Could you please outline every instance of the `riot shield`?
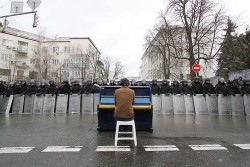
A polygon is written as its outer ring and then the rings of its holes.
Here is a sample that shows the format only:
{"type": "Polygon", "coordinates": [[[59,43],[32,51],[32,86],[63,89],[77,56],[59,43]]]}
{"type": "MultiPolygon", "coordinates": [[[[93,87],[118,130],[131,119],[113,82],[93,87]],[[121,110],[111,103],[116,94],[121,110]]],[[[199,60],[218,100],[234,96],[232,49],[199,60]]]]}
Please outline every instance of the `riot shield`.
{"type": "Polygon", "coordinates": [[[81,111],[83,112],[92,113],[94,112],[93,105],[94,107],[93,101],[94,97],[93,99],[93,94],[82,94],[82,100],[81,111]]]}
{"type": "Polygon", "coordinates": [[[71,113],[75,112],[80,113],[81,95],[76,94],[72,94],[71,96],[70,94],[69,101],[69,113],[71,113]]]}
{"type": "Polygon", "coordinates": [[[209,95],[211,96],[206,95],[206,101],[208,112],[210,115],[218,115],[218,97],[214,94],[209,95]]]}
{"type": "Polygon", "coordinates": [[[165,96],[167,95],[163,94],[161,96],[162,105],[161,109],[162,107],[162,113],[165,114],[171,114],[175,113],[173,111],[173,96],[171,95],[165,96]]]}
{"type": "Polygon", "coordinates": [[[250,96],[244,95],[243,100],[244,98],[244,103],[245,113],[246,115],[250,115],[250,96]]]}
{"type": "Polygon", "coordinates": [[[184,99],[185,103],[186,114],[195,114],[195,112],[193,98],[191,95],[184,95],[184,99]]]}
{"type": "Polygon", "coordinates": [[[39,96],[35,96],[34,100],[33,113],[42,114],[43,113],[43,109],[45,96],[41,95],[39,96]]]}
{"type": "Polygon", "coordinates": [[[244,107],[244,103],[243,96],[240,95],[242,94],[236,94],[235,96],[231,96],[231,107],[232,115],[243,115],[245,114],[244,107]]]}
{"type": "Polygon", "coordinates": [[[12,113],[23,113],[24,101],[24,97],[26,96],[23,95],[18,94],[14,95],[12,110],[12,113]]]}
{"type": "Polygon", "coordinates": [[[3,99],[3,95],[0,95],[0,104],[1,104],[3,99]]]}
{"type": "Polygon", "coordinates": [[[24,109],[23,113],[29,114],[33,112],[33,108],[34,104],[35,95],[25,95],[24,109]]]}
{"type": "Polygon", "coordinates": [[[68,101],[68,95],[63,94],[59,94],[57,97],[56,104],[56,109],[55,113],[67,113],[68,101]]]}
{"type": "Polygon", "coordinates": [[[218,111],[219,115],[230,115],[231,113],[231,100],[230,96],[225,96],[221,94],[219,94],[218,99],[218,111]]]}
{"type": "Polygon", "coordinates": [[[97,113],[97,107],[99,103],[100,99],[100,93],[94,93],[94,102],[93,106],[94,110],[94,113],[97,113]]]}
{"type": "Polygon", "coordinates": [[[46,94],[44,98],[43,111],[43,113],[54,113],[55,109],[56,96],[55,95],[53,96],[50,94],[46,94]]]}
{"type": "Polygon", "coordinates": [[[173,95],[173,106],[174,114],[186,114],[185,109],[185,104],[183,95],[177,94],[178,95],[173,95]]]}
{"type": "Polygon", "coordinates": [[[11,95],[7,97],[5,96],[2,97],[0,103],[1,104],[0,107],[0,113],[10,113],[10,109],[13,101],[13,95],[11,95]]]}
{"type": "Polygon", "coordinates": [[[196,96],[193,96],[194,104],[195,111],[196,115],[200,115],[204,114],[202,115],[206,114],[204,115],[208,114],[208,112],[206,104],[205,97],[201,94],[196,94],[196,96]]]}
{"type": "Polygon", "coordinates": [[[152,99],[153,109],[153,113],[155,113],[162,114],[161,103],[162,101],[161,96],[157,95],[152,95],[152,99]]]}

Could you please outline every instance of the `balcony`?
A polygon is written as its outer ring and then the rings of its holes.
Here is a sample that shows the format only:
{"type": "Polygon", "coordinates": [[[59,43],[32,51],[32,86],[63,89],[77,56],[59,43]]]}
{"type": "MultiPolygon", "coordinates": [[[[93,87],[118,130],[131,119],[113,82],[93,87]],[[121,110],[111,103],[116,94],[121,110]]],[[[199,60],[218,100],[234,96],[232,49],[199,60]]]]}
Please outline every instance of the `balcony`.
{"type": "Polygon", "coordinates": [[[22,61],[17,61],[16,63],[16,67],[27,68],[29,67],[26,62],[22,61]]]}
{"type": "Polygon", "coordinates": [[[23,54],[27,54],[28,52],[28,47],[26,46],[20,46],[17,48],[17,52],[23,54]]]}

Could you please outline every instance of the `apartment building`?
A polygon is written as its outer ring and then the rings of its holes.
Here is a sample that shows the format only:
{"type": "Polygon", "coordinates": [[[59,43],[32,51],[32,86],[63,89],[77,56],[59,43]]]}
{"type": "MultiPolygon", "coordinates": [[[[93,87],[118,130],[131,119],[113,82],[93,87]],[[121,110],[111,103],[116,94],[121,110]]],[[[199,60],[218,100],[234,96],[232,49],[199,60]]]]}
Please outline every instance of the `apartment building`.
{"type": "MultiPolygon", "coordinates": [[[[101,77],[102,62],[100,60],[100,52],[89,37],[63,37],[53,39],[8,27],[4,32],[0,32],[0,80],[13,81],[35,79],[40,82],[44,81],[53,80],[60,82],[63,80],[77,80],[81,82],[85,80],[101,77]]],[[[1,24],[0,29],[1,31],[1,24]]]]}
{"type": "MultiPolygon", "coordinates": [[[[162,53],[158,50],[153,45],[149,45],[146,49],[141,59],[142,63],[140,67],[140,79],[164,79],[164,64],[163,66],[164,61],[162,53]]],[[[169,55],[169,51],[166,47],[166,60],[167,62],[165,68],[166,68],[166,72],[170,74],[168,79],[175,80],[190,80],[190,65],[188,60],[182,59],[178,59],[173,56],[175,54],[172,48],[169,50],[171,50],[169,55]]],[[[215,75],[214,71],[216,67],[215,66],[213,62],[214,60],[209,61],[211,62],[206,62],[203,60],[199,60],[199,64],[201,65],[201,70],[198,75],[208,78],[206,77],[211,77],[215,75]]],[[[183,46],[183,41],[185,41],[185,34],[182,27],[176,27],[176,29],[175,34],[172,34],[175,41],[175,43],[178,48],[182,48],[183,46]]],[[[209,53],[211,48],[211,44],[207,44],[201,48],[203,53],[209,53]]],[[[158,45],[160,45],[161,40],[163,40],[161,36],[159,31],[155,36],[154,40],[159,42],[158,45]]],[[[183,57],[187,57],[188,53],[182,50],[181,52],[181,56],[183,57]]],[[[198,55],[198,49],[196,49],[195,53],[195,57],[199,56],[198,55]]],[[[210,43],[207,40],[206,43],[210,43]]],[[[167,47],[167,44],[164,46],[167,47]]],[[[151,42],[154,43],[154,41],[151,42]]]]}

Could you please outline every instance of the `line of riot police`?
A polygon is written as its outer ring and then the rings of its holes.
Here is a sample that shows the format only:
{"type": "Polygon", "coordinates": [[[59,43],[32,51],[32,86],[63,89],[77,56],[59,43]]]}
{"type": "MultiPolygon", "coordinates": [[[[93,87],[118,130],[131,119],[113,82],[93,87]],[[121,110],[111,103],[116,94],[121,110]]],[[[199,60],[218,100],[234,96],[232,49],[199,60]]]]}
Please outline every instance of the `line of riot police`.
{"type": "MultiPolygon", "coordinates": [[[[93,83],[91,80],[87,80],[87,82],[83,82],[80,86],[79,81],[75,81],[71,82],[71,86],[68,81],[63,81],[60,85],[56,85],[55,81],[51,80],[48,85],[43,82],[41,84],[37,84],[36,80],[31,79],[28,85],[26,81],[12,82],[9,83],[11,84],[6,84],[6,82],[2,81],[0,81],[0,95],[3,95],[8,96],[16,94],[25,95],[35,95],[39,96],[47,94],[53,94],[51,95],[58,94],[80,94],[99,93],[100,88],[94,85],[104,86],[108,86],[107,82],[101,80],[93,79],[93,83]]],[[[116,86],[115,81],[111,79],[109,85],[112,86],[116,86]]]]}
{"type": "Polygon", "coordinates": [[[230,80],[226,83],[223,78],[219,79],[217,85],[213,86],[209,79],[205,79],[205,83],[202,83],[198,77],[196,78],[195,78],[193,82],[189,85],[187,81],[180,81],[182,82],[175,81],[170,85],[168,80],[164,79],[160,85],[157,84],[157,80],[152,80],[151,86],[152,92],[153,95],[158,94],[158,95],[163,94],[167,95],[172,94],[180,94],[185,95],[189,94],[191,95],[202,94],[205,96],[206,94],[210,96],[212,94],[223,94],[224,96],[231,95],[235,96],[235,94],[241,94],[242,96],[245,94],[248,96],[250,93],[250,80],[241,80],[233,79],[235,80],[230,80]]]}
{"type": "MultiPolygon", "coordinates": [[[[153,95],[158,94],[158,95],[163,94],[167,95],[174,94],[182,94],[186,95],[188,94],[192,95],[201,94],[206,95],[217,94],[215,95],[222,94],[225,96],[230,95],[240,94],[242,95],[246,94],[248,96],[250,93],[250,80],[244,80],[240,77],[239,79],[230,80],[226,83],[223,78],[219,79],[217,85],[213,86],[209,79],[205,79],[204,83],[201,82],[199,78],[195,78],[194,81],[189,84],[188,81],[174,81],[170,84],[169,80],[163,79],[160,85],[157,82],[157,80],[152,80],[150,85],[153,95]]],[[[64,81],[58,86],[53,80],[49,81],[49,84],[42,83],[38,85],[35,80],[31,80],[29,84],[25,81],[20,81],[19,83],[11,82],[8,86],[4,81],[0,81],[0,95],[4,95],[7,96],[16,94],[25,95],[32,95],[34,94],[38,96],[48,94],[80,94],[99,93],[100,88],[94,85],[105,86],[118,86],[114,80],[110,80],[109,85],[107,81],[93,79],[93,83],[91,80],[87,80],[87,82],[83,82],[81,86],[78,81],[73,81],[70,86],[69,81],[64,81]]],[[[148,86],[147,80],[142,80],[140,85],[136,80],[132,80],[130,86],[148,86]]]]}

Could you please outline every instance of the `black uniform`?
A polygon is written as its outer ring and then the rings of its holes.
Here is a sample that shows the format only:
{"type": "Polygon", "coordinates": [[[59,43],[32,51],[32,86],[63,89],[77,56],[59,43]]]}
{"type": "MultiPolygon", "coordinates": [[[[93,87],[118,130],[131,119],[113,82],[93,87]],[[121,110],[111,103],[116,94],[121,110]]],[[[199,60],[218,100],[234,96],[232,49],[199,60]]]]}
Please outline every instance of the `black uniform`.
{"type": "Polygon", "coordinates": [[[250,80],[244,80],[243,83],[243,85],[241,89],[242,93],[246,94],[248,97],[250,93],[250,80]]]}
{"type": "Polygon", "coordinates": [[[36,94],[37,96],[44,95],[45,95],[47,91],[46,88],[47,90],[47,85],[43,84],[41,84],[38,88],[36,94]]]}
{"type": "Polygon", "coordinates": [[[223,94],[224,96],[228,96],[226,95],[230,94],[228,86],[226,85],[224,81],[219,81],[217,85],[215,87],[216,92],[219,94],[223,94]]]}
{"type": "Polygon", "coordinates": [[[192,95],[193,94],[191,86],[188,85],[187,81],[182,81],[181,89],[181,93],[187,95],[188,94],[192,95]]]}
{"type": "Polygon", "coordinates": [[[63,81],[62,84],[58,89],[57,94],[63,94],[68,95],[70,92],[70,86],[68,82],[69,81],[63,81]]]}
{"type": "Polygon", "coordinates": [[[181,94],[181,89],[178,81],[173,81],[173,85],[171,87],[171,93],[175,95],[176,94],[181,94]]]}
{"type": "Polygon", "coordinates": [[[8,97],[8,96],[13,95],[16,93],[16,84],[15,83],[11,83],[6,90],[4,94],[4,95],[8,97]]]}
{"type": "Polygon", "coordinates": [[[240,89],[238,85],[237,86],[237,81],[229,80],[228,82],[229,94],[233,95],[234,97],[235,95],[236,94],[242,94],[240,89]]]}
{"type": "Polygon", "coordinates": [[[71,93],[74,94],[80,94],[81,92],[81,87],[79,83],[78,82],[74,82],[74,83],[71,89],[71,93]]]}
{"type": "Polygon", "coordinates": [[[46,94],[50,94],[54,95],[56,92],[56,86],[54,81],[49,81],[49,85],[46,90],[46,94]]]}
{"type": "Polygon", "coordinates": [[[151,88],[152,92],[153,95],[157,95],[156,94],[160,95],[160,88],[157,84],[157,80],[152,80],[151,88]]]}
{"type": "Polygon", "coordinates": [[[110,84],[108,85],[112,86],[116,86],[115,81],[114,80],[110,80],[110,84]]]}
{"type": "Polygon", "coordinates": [[[216,92],[215,87],[211,84],[209,79],[205,79],[205,83],[203,85],[203,91],[204,93],[209,95],[210,96],[212,94],[216,94],[216,92]]]}
{"type": "Polygon", "coordinates": [[[28,96],[35,94],[36,94],[37,90],[37,88],[36,81],[32,80],[34,81],[31,81],[29,86],[28,87],[27,91],[27,95],[30,95],[28,96]]]}
{"type": "Polygon", "coordinates": [[[21,81],[21,85],[19,86],[18,86],[17,90],[17,94],[23,95],[27,93],[28,87],[27,83],[25,82],[27,81],[21,81]]]}
{"type": "Polygon", "coordinates": [[[169,84],[170,83],[166,80],[163,80],[161,85],[160,88],[161,94],[169,95],[169,94],[171,90],[169,84]]]}
{"type": "Polygon", "coordinates": [[[82,87],[81,93],[82,93],[86,94],[93,93],[94,89],[94,88],[90,80],[89,79],[84,87],[82,87]]]}
{"type": "Polygon", "coordinates": [[[6,89],[6,88],[3,81],[0,81],[0,95],[3,95],[5,93],[6,89]]]}
{"type": "Polygon", "coordinates": [[[193,95],[195,96],[197,94],[204,94],[203,90],[202,83],[200,83],[199,78],[195,78],[193,83],[192,84],[191,89],[192,87],[193,95]]]}

